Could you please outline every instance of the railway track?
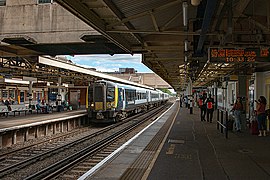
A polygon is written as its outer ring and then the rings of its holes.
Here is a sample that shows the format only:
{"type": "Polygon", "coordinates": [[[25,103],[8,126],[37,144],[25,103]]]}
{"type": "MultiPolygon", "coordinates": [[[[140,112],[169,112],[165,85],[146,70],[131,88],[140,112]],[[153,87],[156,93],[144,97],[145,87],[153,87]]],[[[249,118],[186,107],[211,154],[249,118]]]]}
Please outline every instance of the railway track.
{"type": "MultiPolygon", "coordinates": [[[[2,161],[0,168],[0,178],[3,179],[46,179],[50,179],[60,173],[64,172],[71,167],[80,161],[86,159],[86,157],[93,157],[97,152],[101,152],[102,155],[98,155],[93,159],[88,161],[90,166],[84,166],[89,168],[83,172],[85,172],[109,154],[112,150],[117,148],[118,146],[114,146],[109,144],[122,144],[116,141],[122,138],[119,138],[127,135],[126,134],[143,122],[143,119],[147,119],[161,111],[160,108],[143,115],[139,114],[119,123],[107,127],[92,133],[85,134],[75,138],[65,138],[61,141],[54,140],[53,144],[51,139],[43,143],[38,144],[22,150],[17,150],[15,152],[0,156],[0,160],[2,161]],[[100,151],[104,148],[103,152],[100,151]],[[106,147],[110,147],[107,150],[106,147]]],[[[71,174],[69,177],[79,176],[78,170],[72,170],[78,175],[71,174]]],[[[64,179],[68,179],[67,175],[64,179]]]]}

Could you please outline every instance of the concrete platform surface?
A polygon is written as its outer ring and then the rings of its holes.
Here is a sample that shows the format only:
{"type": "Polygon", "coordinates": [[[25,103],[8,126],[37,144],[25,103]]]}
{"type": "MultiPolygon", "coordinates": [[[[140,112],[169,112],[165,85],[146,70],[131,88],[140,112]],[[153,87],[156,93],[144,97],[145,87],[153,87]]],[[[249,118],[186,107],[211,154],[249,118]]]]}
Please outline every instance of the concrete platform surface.
{"type": "Polygon", "coordinates": [[[160,180],[167,179],[174,180],[189,179],[230,180],[254,179],[259,180],[270,179],[270,136],[260,137],[250,134],[249,128],[240,133],[230,131],[228,140],[225,135],[219,132],[216,127],[216,122],[215,117],[213,123],[203,122],[200,121],[200,113],[198,108],[194,108],[193,114],[186,108],[179,108],[178,101],[174,107],[124,149],[116,154],[112,159],[90,175],[80,179],[139,179],[160,180]],[[159,136],[162,128],[171,118],[172,127],[168,129],[167,135],[163,136],[163,140],[158,148],[154,150],[149,150],[149,145],[155,137],[159,136]],[[177,115],[173,116],[174,112],[177,115]]]}
{"type": "Polygon", "coordinates": [[[23,112],[21,115],[16,115],[15,117],[11,116],[9,116],[6,118],[2,116],[0,119],[0,132],[9,130],[14,129],[19,129],[24,127],[28,127],[30,125],[40,125],[46,123],[47,123],[50,121],[58,121],[62,119],[68,118],[72,116],[78,116],[86,115],[86,111],[85,109],[83,110],[64,111],[60,112],[54,112],[50,114],[39,113],[39,114],[34,113],[32,114],[26,114],[25,116],[23,112]]]}

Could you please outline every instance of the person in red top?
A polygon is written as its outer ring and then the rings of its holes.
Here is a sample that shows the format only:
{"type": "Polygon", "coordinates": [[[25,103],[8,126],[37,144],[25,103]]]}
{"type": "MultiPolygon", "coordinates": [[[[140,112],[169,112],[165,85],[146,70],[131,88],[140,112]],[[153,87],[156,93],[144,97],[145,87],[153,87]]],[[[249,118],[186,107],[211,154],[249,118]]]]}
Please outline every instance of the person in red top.
{"type": "Polygon", "coordinates": [[[209,94],[209,96],[206,100],[207,115],[207,122],[208,122],[212,123],[214,108],[214,100],[211,96],[211,94],[209,94]]]}
{"type": "Polygon", "coordinates": [[[237,97],[236,103],[235,101],[233,108],[232,109],[233,113],[234,111],[234,116],[235,120],[236,130],[237,132],[241,132],[241,114],[243,110],[243,106],[242,102],[241,97],[237,97]]]}
{"type": "Polygon", "coordinates": [[[264,96],[260,96],[260,99],[257,101],[255,101],[257,104],[256,110],[258,121],[259,135],[257,136],[266,136],[266,114],[265,110],[266,106],[266,98],[264,96]]]}

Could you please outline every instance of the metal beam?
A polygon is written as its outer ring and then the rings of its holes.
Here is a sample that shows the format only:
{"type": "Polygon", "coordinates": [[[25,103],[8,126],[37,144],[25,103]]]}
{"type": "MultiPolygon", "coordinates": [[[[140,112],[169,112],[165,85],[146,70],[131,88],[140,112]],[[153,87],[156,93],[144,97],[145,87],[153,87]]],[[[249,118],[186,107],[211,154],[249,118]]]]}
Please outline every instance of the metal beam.
{"type": "Polygon", "coordinates": [[[153,13],[151,12],[150,14],[154,27],[157,32],[159,32],[160,31],[155,17],[153,13]]]}
{"type": "MultiPolygon", "coordinates": [[[[107,32],[114,33],[135,33],[142,34],[140,33],[147,34],[161,34],[161,35],[163,34],[174,35],[189,36],[200,35],[200,33],[196,32],[177,31],[165,31],[159,32],[151,30],[120,30],[114,29],[116,30],[110,29],[112,30],[107,30],[107,32]]],[[[209,33],[206,35],[211,35],[215,36],[218,34],[216,33],[209,33]]]]}
{"type": "Polygon", "coordinates": [[[239,2],[235,8],[234,14],[234,18],[238,18],[243,15],[244,10],[246,9],[251,0],[241,0],[241,2],[239,2]]]}
{"type": "MultiPolygon", "coordinates": [[[[121,11],[120,13],[120,11],[116,6],[111,0],[103,0],[103,1],[114,13],[118,18],[119,19],[123,19],[125,17],[121,11]]],[[[133,25],[129,22],[125,22],[127,23],[124,23],[128,29],[135,29],[133,25]]],[[[137,41],[141,43],[143,42],[141,38],[141,37],[136,34],[132,35],[137,39],[137,41]]]]}
{"type": "Polygon", "coordinates": [[[200,37],[198,43],[197,49],[196,52],[197,54],[201,54],[204,43],[206,38],[206,34],[210,26],[211,21],[215,11],[218,0],[208,0],[207,3],[204,15],[204,17],[201,30],[200,37]]]}
{"type": "Polygon", "coordinates": [[[162,31],[163,31],[174,21],[182,14],[182,11],[180,11],[176,13],[175,16],[174,16],[164,25],[159,29],[162,31]]]}
{"type": "Polygon", "coordinates": [[[182,50],[183,46],[171,46],[167,45],[169,46],[155,46],[139,47],[132,47],[132,51],[157,51],[164,52],[169,51],[169,52],[173,50],[175,51],[179,51],[180,52],[182,50]]]}
{"type": "Polygon", "coordinates": [[[84,5],[78,0],[56,0],[59,4],[69,11],[89,25],[93,28],[99,32],[105,37],[114,43],[118,46],[125,51],[129,53],[132,53],[130,49],[130,44],[120,36],[118,35],[107,32],[106,31],[106,25],[104,21],[99,17],[90,9],[88,8],[84,5]]]}
{"type": "Polygon", "coordinates": [[[152,57],[154,58],[150,57],[146,57],[145,60],[150,61],[175,61],[184,60],[184,58],[183,57],[175,58],[158,58],[152,57]]]}
{"type": "Polygon", "coordinates": [[[107,27],[110,28],[115,26],[120,25],[129,21],[142,17],[148,15],[152,12],[157,12],[168,8],[177,4],[181,3],[183,1],[181,0],[175,0],[175,1],[168,3],[165,4],[165,5],[152,9],[149,11],[144,12],[128,17],[124,18],[119,22],[108,25],[107,27]]]}

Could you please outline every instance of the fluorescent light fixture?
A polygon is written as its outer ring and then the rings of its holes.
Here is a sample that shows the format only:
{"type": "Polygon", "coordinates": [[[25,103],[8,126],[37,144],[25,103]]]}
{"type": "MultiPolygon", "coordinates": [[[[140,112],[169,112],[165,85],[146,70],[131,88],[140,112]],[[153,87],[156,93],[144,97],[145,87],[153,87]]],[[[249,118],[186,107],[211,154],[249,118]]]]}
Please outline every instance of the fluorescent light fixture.
{"type": "Polygon", "coordinates": [[[183,25],[186,26],[187,26],[188,20],[188,5],[186,1],[184,1],[182,5],[183,9],[183,25]]]}
{"type": "Polygon", "coordinates": [[[198,6],[199,5],[201,0],[191,0],[191,4],[194,6],[198,6]]]}
{"type": "Polygon", "coordinates": [[[179,68],[183,68],[184,66],[184,64],[180,65],[179,64],[179,68]]]}
{"type": "Polygon", "coordinates": [[[29,81],[24,81],[20,79],[5,79],[5,82],[8,83],[22,84],[24,84],[28,85],[29,83],[29,81]]]}
{"type": "Polygon", "coordinates": [[[188,50],[188,40],[185,40],[184,43],[184,49],[186,53],[188,50]]]}

